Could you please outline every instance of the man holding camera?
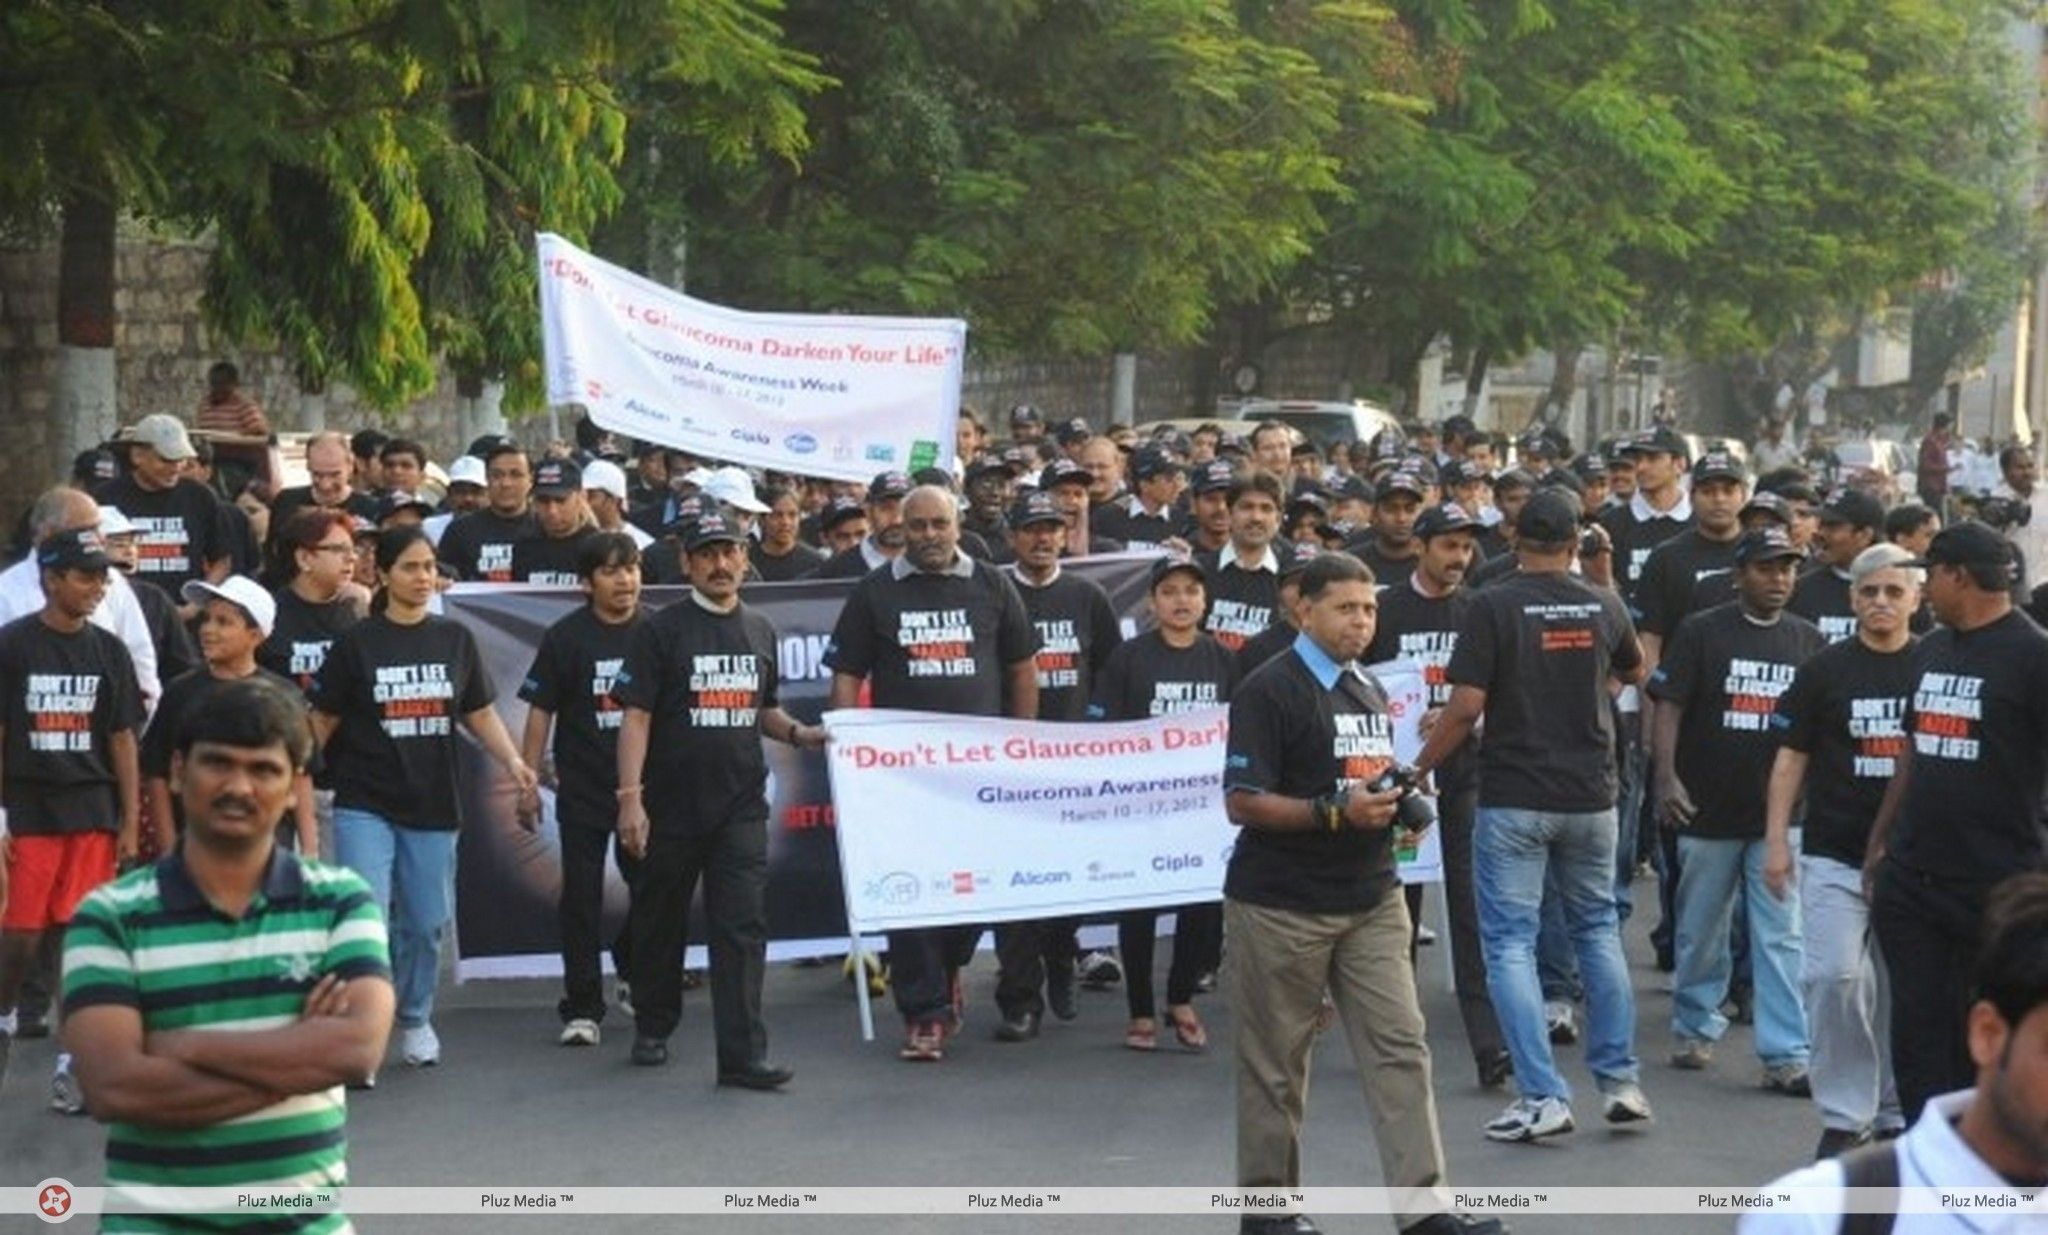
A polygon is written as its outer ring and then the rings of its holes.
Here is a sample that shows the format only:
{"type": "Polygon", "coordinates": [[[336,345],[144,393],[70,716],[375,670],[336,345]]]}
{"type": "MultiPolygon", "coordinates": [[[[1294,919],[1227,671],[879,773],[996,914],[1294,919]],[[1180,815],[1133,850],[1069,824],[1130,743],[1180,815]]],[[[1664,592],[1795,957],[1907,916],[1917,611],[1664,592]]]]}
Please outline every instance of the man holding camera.
{"type": "MultiPolygon", "coordinates": [[[[1225,777],[1227,815],[1240,830],[1225,878],[1226,989],[1236,1021],[1238,1182],[1244,1188],[1291,1189],[1300,1184],[1300,1138],[1318,1010],[1326,988],[1341,1017],[1364,1084],[1384,1175],[1402,1230],[1423,1235],[1492,1235],[1502,1225],[1452,1212],[1431,1082],[1430,1054],[1408,954],[1410,922],[1395,879],[1392,835],[1405,789],[1375,785],[1393,766],[1392,726],[1385,693],[1357,664],[1374,635],[1378,603],[1371,571],[1349,555],[1326,553],[1300,571],[1299,634],[1292,649],[1254,670],[1232,697],[1225,777]]],[[[1317,1228],[1300,1214],[1254,1211],[1241,1219],[1241,1231],[1264,1235],[1313,1235],[1317,1228]]]]}
{"type": "Polygon", "coordinates": [[[1569,493],[1543,489],[1530,498],[1516,518],[1518,572],[1474,596],[1446,672],[1453,691],[1417,762],[1418,773],[1440,768],[1484,716],[1485,740],[1479,747],[1479,802],[1473,852],[1475,889],[1489,991],[1510,1051],[1519,1098],[1485,1127],[1489,1139],[1529,1142],[1573,1130],[1570,1091],[1554,1062],[1534,956],[1547,875],[1560,893],[1587,995],[1586,1058],[1603,1098],[1604,1118],[1615,1125],[1648,1120],[1652,1111],[1638,1084],[1633,998],[1620,938],[1614,889],[1617,777],[1609,681],[1640,681],[1644,662],[1634,629],[1617,596],[1570,574],[1579,539],[1579,503],[1569,493]]]}
{"type": "Polygon", "coordinates": [[[2035,517],[2036,490],[2038,469],[2029,447],[2014,442],[2002,448],[1997,456],[2002,479],[1992,490],[1990,498],[1980,505],[1979,518],[1999,530],[2022,554],[2022,584],[2029,591],[2048,578],[2048,513],[2035,517]]]}

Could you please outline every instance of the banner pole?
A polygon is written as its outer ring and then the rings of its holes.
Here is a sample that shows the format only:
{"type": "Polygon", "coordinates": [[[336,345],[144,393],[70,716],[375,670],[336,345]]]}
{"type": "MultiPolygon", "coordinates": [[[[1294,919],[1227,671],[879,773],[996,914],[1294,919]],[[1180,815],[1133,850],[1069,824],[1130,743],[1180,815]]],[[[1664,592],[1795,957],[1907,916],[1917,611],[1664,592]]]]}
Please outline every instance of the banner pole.
{"type": "MultiPolygon", "coordinates": [[[[849,949],[857,995],[858,1018],[863,1042],[872,1042],[875,1036],[862,927],[856,914],[851,862],[847,861],[845,829],[834,826],[834,845],[839,852],[842,896],[849,935],[849,949]]],[[[839,720],[855,721],[855,717],[844,711],[827,710],[821,714],[820,721],[836,739],[839,720]]],[[[841,800],[836,782],[834,753],[828,744],[826,755],[827,783],[835,802],[841,800]]]]}
{"type": "Polygon", "coordinates": [[[875,1037],[872,1004],[867,966],[867,956],[858,927],[851,929],[849,940],[857,997],[859,1019],[863,1041],[872,1042],[875,1037]]]}

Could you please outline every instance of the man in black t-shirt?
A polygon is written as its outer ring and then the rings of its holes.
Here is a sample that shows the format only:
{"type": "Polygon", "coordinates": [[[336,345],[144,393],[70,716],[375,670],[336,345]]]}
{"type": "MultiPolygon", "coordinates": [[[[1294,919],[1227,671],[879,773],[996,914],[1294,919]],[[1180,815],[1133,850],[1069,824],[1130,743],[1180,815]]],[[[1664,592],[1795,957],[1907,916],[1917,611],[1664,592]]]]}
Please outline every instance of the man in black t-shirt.
{"type": "Polygon", "coordinates": [[[309,477],[309,484],[282,489],[273,503],[268,541],[265,546],[265,558],[274,561],[289,555],[290,547],[284,535],[297,513],[314,508],[340,511],[352,517],[375,519],[376,498],[370,493],[351,484],[353,465],[348,438],[339,432],[323,432],[308,439],[304,447],[305,466],[309,477]]]}
{"type": "MultiPolygon", "coordinates": [[[[863,682],[870,684],[872,706],[971,715],[1036,719],[1038,707],[1037,636],[1017,589],[1002,572],[959,551],[958,503],[949,490],[922,485],[902,499],[904,553],[860,580],[842,608],[824,661],[833,672],[829,706],[835,709],[858,706],[863,682]]],[[[906,1040],[898,1055],[910,1063],[942,1060],[948,1033],[957,1033],[965,1008],[957,971],[970,959],[981,932],[979,927],[944,927],[889,933],[893,995],[906,1023],[906,1040]]]]}
{"type": "MultiPolygon", "coordinates": [[[[137,853],[139,834],[137,731],[143,719],[142,702],[128,651],[119,638],[89,621],[106,592],[109,564],[99,533],[90,528],[53,532],[36,545],[36,561],[46,601],[43,609],[0,627],[0,833],[7,837],[0,917],[0,1069],[16,1024],[16,1003],[30,969],[56,951],[80,900],[137,853]]],[[[67,1053],[59,1053],[52,1079],[51,1103],[70,1114],[84,1109],[67,1053]]]]}
{"type": "MultiPolygon", "coordinates": [[[[1237,1025],[1237,1182],[1242,1188],[1297,1188],[1313,1029],[1325,991],[1338,1010],[1368,1095],[1385,1182],[1399,1197],[1398,1222],[1410,1232],[1499,1232],[1500,1223],[1453,1214],[1431,1082],[1430,1055],[1409,956],[1410,920],[1395,879],[1392,834],[1400,791],[1371,792],[1366,786],[1395,761],[1386,695],[1357,662],[1373,639],[1377,603],[1372,573],[1348,554],[1325,554],[1301,572],[1301,634],[1291,650],[1253,672],[1232,695],[1224,779],[1226,810],[1239,833],[1227,865],[1224,888],[1227,994],[1237,1025]]],[[[1241,1230],[1308,1231],[1298,1214],[1245,1219],[1241,1230]]]]}
{"type": "Polygon", "coordinates": [[[1209,608],[1203,627],[1233,652],[1280,620],[1278,579],[1283,558],[1294,553],[1293,546],[1277,539],[1284,494],[1279,480],[1266,472],[1253,471],[1239,474],[1227,490],[1229,541],[1220,552],[1196,555],[1206,573],[1209,608]]]}
{"type": "Polygon", "coordinates": [[[1680,628],[1647,686],[1655,705],[1654,787],[1660,822],[1675,833],[1681,868],[1675,892],[1674,1067],[1704,1069],[1729,1022],[1720,1011],[1733,975],[1729,931],[1735,906],[1742,905],[1748,931],[1755,995],[1755,1040],[1766,1089],[1803,1096],[1808,1093],[1809,1035],[1797,981],[1802,946],[1798,905],[1770,895],[1763,882],[1766,789],[1777,745],[1770,719],[1800,666],[1826,644],[1816,627],[1786,610],[1802,554],[1782,529],[1764,528],[1742,534],[1734,551],[1739,601],[1693,616],[1680,628]]]}
{"type": "Polygon", "coordinates": [[[1819,562],[1802,576],[1787,607],[1792,612],[1814,623],[1831,644],[1847,639],[1857,630],[1857,620],[1851,600],[1850,569],[1860,553],[1881,539],[1884,509],[1877,498],[1858,489],[1844,489],[1820,509],[1818,520],[1819,562]]]}
{"type": "Polygon", "coordinates": [[[511,582],[572,587],[582,580],[580,569],[583,545],[597,530],[584,495],[581,469],[572,460],[548,459],[535,468],[530,500],[536,534],[514,544],[510,572],[511,582]]]}
{"type": "Polygon", "coordinates": [[[1913,691],[1907,714],[1908,752],[1886,792],[1864,867],[1873,923],[1898,1007],[1911,1012],[1892,1019],[1892,1060],[1904,1116],[1917,1121],[1928,1098],[1968,1085],[1974,1075],[1964,1028],[1982,909],[1991,886],[2014,872],[2041,869],[2048,860],[2048,828],[2044,828],[2044,790],[2048,790],[2048,635],[2011,605],[2013,566],[2009,542],[1985,524],[1965,520],[1939,532],[1918,564],[1928,568],[1928,598],[1941,625],[1916,649],[1913,691]]]}
{"type": "MultiPolygon", "coordinates": [[[[1015,503],[1006,521],[1013,563],[1008,570],[1037,634],[1038,720],[1072,723],[1085,719],[1096,676],[1123,639],[1118,619],[1102,586],[1088,579],[1061,571],[1060,561],[1068,531],[1065,517],[1047,494],[1032,492],[1015,503]]],[[[1077,950],[1074,921],[1007,922],[995,930],[1000,970],[996,999],[1004,1021],[997,1031],[998,1040],[1017,1042],[1035,1037],[1046,1001],[1063,1021],[1077,1016],[1074,993],[1077,950]],[[1040,986],[1046,987],[1048,999],[1040,999],[1040,986]]]]}
{"type": "Polygon", "coordinates": [[[1238,477],[1238,468],[1227,459],[1213,459],[1194,468],[1189,485],[1189,515],[1183,526],[1182,535],[1198,558],[1219,553],[1229,547],[1231,524],[1229,494],[1238,477]]]}
{"type": "Polygon", "coordinates": [[[1133,452],[1128,468],[1135,491],[1096,508],[1091,515],[1094,530],[1135,550],[1159,548],[1178,535],[1181,519],[1175,508],[1184,472],[1179,462],[1158,446],[1144,446],[1133,452]]]}
{"type": "Polygon", "coordinates": [[[629,921],[635,1030],[631,1059],[640,1066],[662,1065],[681,1014],[681,965],[691,899],[702,876],[718,1083],[759,1090],[780,1088],[794,1073],[769,1061],[761,1001],[767,934],[765,903],[768,839],[767,767],[762,736],[810,749],[821,748],[828,737],[822,727],[801,725],[780,708],[777,635],[769,621],[741,603],[738,590],[747,570],[743,532],[717,513],[705,513],[692,525],[683,544],[691,592],[633,630],[611,696],[625,709],[617,741],[617,825],[622,846],[641,863],[632,887],[629,921]]]}
{"type": "Polygon", "coordinates": [[[485,470],[487,500],[484,508],[453,518],[443,533],[437,547],[440,560],[454,570],[456,580],[471,582],[508,582],[512,579],[513,555],[515,545],[539,534],[530,499],[532,470],[524,450],[509,439],[496,439],[486,447],[485,470]]]}
{"type": "Polygon", "coordinates": [[[1772,723],[1780,739],[1768,788],[1763,879],[1779,899],[1792,894],[1795,878],[1792,827],[1803,789],[1805,810],[1795,871],[1804,946],[1801,980],[1811,1039],[1810,1085],[1824,1127],[1816,1158],[1834,1157],[1873,1135],[1904,1128],[1889,1061],[1890,992],[1872,950],[1861,871],[1882,795],[1906,749],[1905,715],[1913,688],[1911,618],[1919,607],[1923,576],[1906,550],[1886,543],[1863,551],[1850,566],[1850,589],[1858,626],[1852,638],[1832,644],[1802,665],[1778,702],[1772,723]]]}
{"type": "MultiPolygon", "coordinates": [[[[118,507],[139,532],[138,559],[133,582],[154,584],[177,602],[184,583],[194,579],[217,581],[230,573],[232,549],[224,503],[211,489],[183,475],[184,467],[197,454],[181,421],[160,412],[143,418],[123,434],[131,452],[128,474],[94,492],[100,505],[118,507]]],[[[197,613],[192,605],[179,603],[180,620],[190,621],[197,613]]]]}
{"type": "MultiPolygon", "coordinates": [[[[836,553],[813,573],[815,578],[860,578],[897,558],[903,550],[902,503],[912,487],[911,479],[902,472],[891,471],[878,474],[869,484],[865,501],[866,533],[857,543],[836,553]]],[[[825,526],[828,532],[837,523],[828,510],[825,526]]]]}
{"type": "Polygon", "coordinates": [[[1428,484],[1419,473],[1404,466],[1375,482],[1376,502],[1373,508],[1370,533],[1346,545],[1347,550],[1371,568],[1380,586],[1386,588],[1404,583],[1415,568],[1419,550],[1413,530],[1427,495],[1428,484]]]}
{"type": "MultiPolygon", "coordinates": [[[[1484,526],[1478,517],[1453,503],[1425,509],[1414,522],[1414,536],[1419,549],[1411,576],[1380,589],[1377,631],[1365,659],[1371,664],[1402,659],[1420,668],[1429,694],[1421,727],[1425,735],[1433,729],[1452,693],[1446,673],[1472,595],[1461,586],[1476,557],[1476,536],[1484,526]]],[[[1493,1088],[1504,1082],[1512,1066],[1487,989],[1472,884],[1472,838],[1479,790],[1471,744],[1449,757],[1437,773],[1438,809],[1455,984],[1461,1018],[1482,1087],[1493,1088]]],[[[1406,886],[1411,916],[1419,920],[1424,884],[1406,886]]]]}
{"type": "MultiPolygon", "coordinates": [[[[597,1045],[605,1013],[600,960],[606,848],[611,848],[622,878],[630,887],[638,863],[614,837],[618,813],[617,742],[624,711],[610,693],[633,634],[642,621],[640,555],[631,537],[623,532],[597,532],[582,542],[579,569],[589,602],[547,628],[518,694],[530,706],[522,738],[522,757],[554,791],[562,870],[558,915],[565,993],[558,1006],[561,1045],[597,1045]],[[552,731],[552,762],[546,760],[552,731]]],[[[631,954],[628,930],[622,925],[610,944],[622,1004],[630,1004],[631,954]]],[[[526,813],[520,822],[529,829],[538,827],[538,814],[526,813]]]]}
{"type": "Polygon", "coordinates": [[[1452,691],[1416,762],[1419,772],[1440,770],[1467,741],[1483,715],[1485,730],[1478,752],[1478,806],[1474,840],[1474,885],[1490,995],[1513,1062],[1518,1099],[1485,1127],[1489,1139],[1529,1142],[1574,1130],[1569,1087],[1556,1068],[1535,959],[1543,900],[1548,886],[1561,901],[1587,997],[1586,1062],[1602,1095],[1604,1118],[1616,1124],[1647,1120],[1651,1111],[1638,1083],[1633,998],[1620,938],[1614,887],[1617,782],[1609,680],[1633,682],[1641,676],[1641,650],[1618,597],[1569,574],[1580,534],[1579,503],[1569,494],[1546,488],[1532,495],[1516,516],[1516,572],[1473,596],[1444,675],[1452,691]]]}

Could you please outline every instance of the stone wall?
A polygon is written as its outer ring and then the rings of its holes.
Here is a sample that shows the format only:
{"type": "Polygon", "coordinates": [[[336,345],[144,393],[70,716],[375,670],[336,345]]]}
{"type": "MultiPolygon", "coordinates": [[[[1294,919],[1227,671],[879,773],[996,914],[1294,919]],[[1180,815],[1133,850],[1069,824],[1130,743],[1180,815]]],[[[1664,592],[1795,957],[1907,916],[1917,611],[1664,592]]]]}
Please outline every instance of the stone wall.
{"type": "MultiPolygon", "coordinates": [[[[218,359],[229,359],[241,368],[244,387],[264,406],[278,429],[300,428],[300,392],[283,359],[274,353],[226,346],[212,337],[199,310],[210,246],[203,241],[171,240],[125,231],[116,256],[118,419],[124,425],[155,411],[192,415],[205,389],[205,370],[218,359]]],[[[48,424],[57,346],[57,265],[54,247],[31,250],[0,250],[0,518],[9,524],[34,495],[53,482],[48,424]]],[[[1111,359],[969,361],[962,396],[998,424],[1009,405],[1033,403],[1052,415],[1083,415],[1099,425],[1107,421],[1112,395],[1111,359]]],[[[326,396],[327,427],[350,430],[374,423],[393,433],[418,438],[445,464],[463,445],[453,378],[445,374],[433,394],[396,413],[378,413],[338,383],[326,396]]],[[[1328,337],[1309,332],[1281,340],[1264,359],[1264,394],[1293,397],[1338,398],[1345,372],[1344,356],[1328,337]]],[[[1196,414],[1193,354],[1172,352],[1139,357],[1136,387],[1138,421],[1196,414]]],[[[546,437],[547,417],[536,414],[514,428],[537,445],[546,437]]]]}

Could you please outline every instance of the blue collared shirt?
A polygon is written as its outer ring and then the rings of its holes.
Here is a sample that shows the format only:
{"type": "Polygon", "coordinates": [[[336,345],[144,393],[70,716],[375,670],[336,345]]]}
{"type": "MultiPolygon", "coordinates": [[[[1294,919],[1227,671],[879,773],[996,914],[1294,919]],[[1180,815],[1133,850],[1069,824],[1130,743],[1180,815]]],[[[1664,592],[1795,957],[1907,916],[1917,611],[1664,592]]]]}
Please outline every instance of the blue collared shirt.
{"type": "Polygon", "coordinates": [[[1340,664],[1333,659],[1305,632],[1300,632],[1293,645],[1293,649],[1325,691],[1334,689],[1343,673],[1348,669],[1362,677],[1362,672],[1355,661],[1340,664]]]}

